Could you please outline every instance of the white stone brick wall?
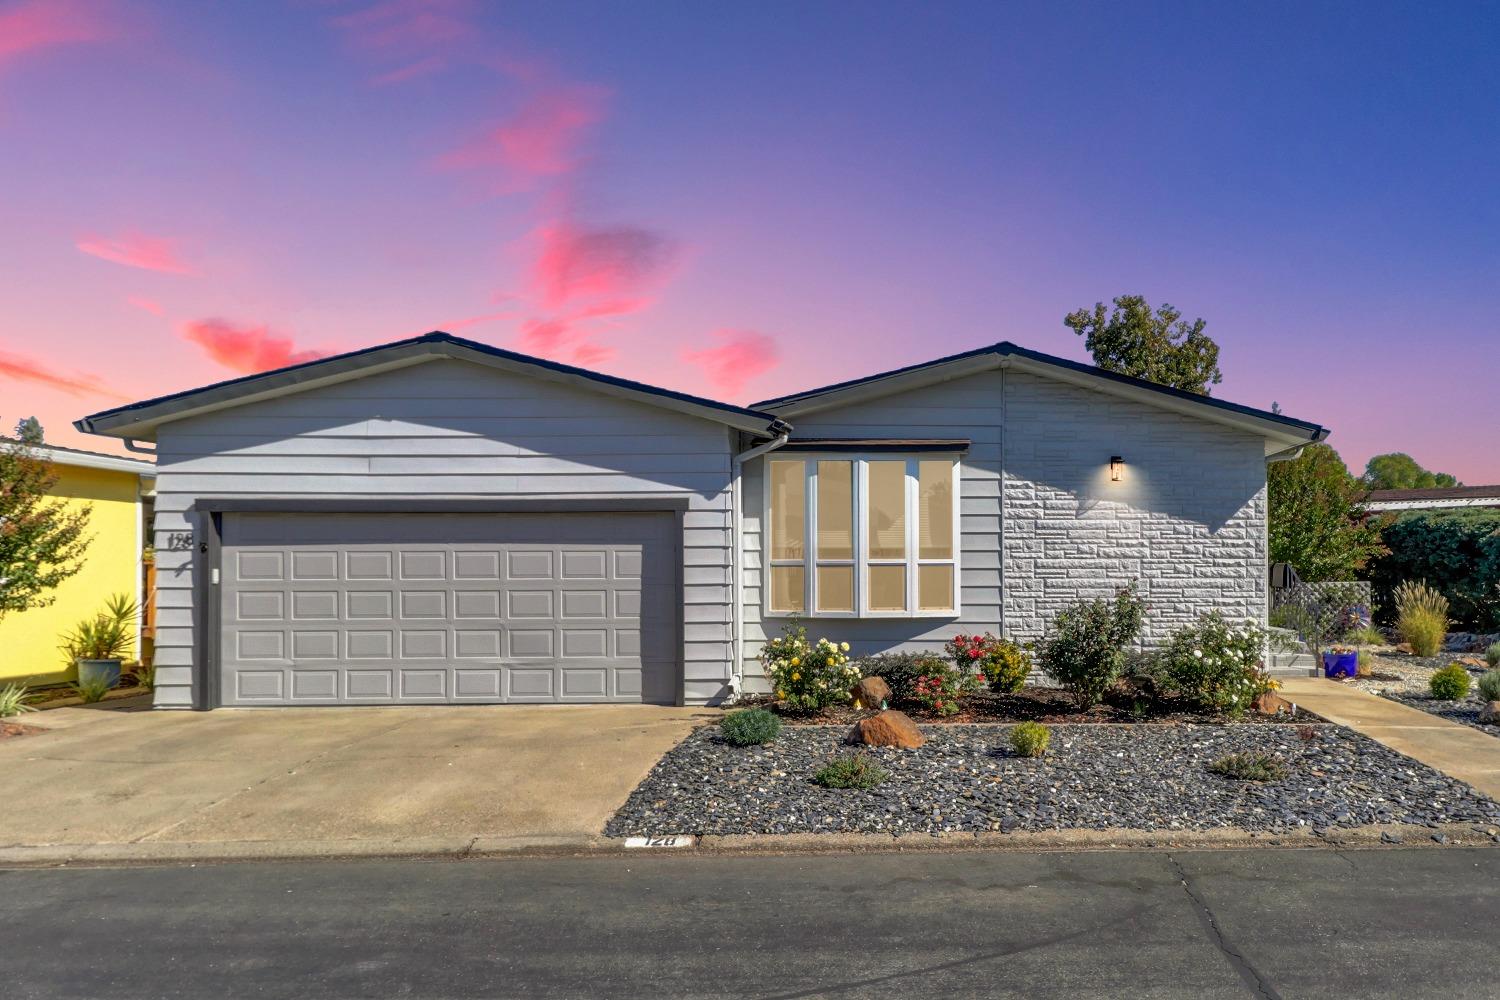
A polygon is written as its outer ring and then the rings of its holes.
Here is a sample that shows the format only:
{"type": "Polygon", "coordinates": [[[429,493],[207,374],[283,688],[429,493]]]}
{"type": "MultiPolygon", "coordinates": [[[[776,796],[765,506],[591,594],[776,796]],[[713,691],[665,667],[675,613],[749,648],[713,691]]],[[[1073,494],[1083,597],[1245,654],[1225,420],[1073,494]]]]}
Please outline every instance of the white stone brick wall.
{"type": "Polygon", "coordinates": [[[1006,633],[1021,639],[1035,638],[1058,610],[1078,600],[1107,595],[1134,579],[1150,604],[1145,641],[1150,644],[1213,608],[1235,619],[1265,620],[1266,501],[1264,448],[1261,438],[1200,420],[1015,371],[1005,373],[1005,451],[1003,461],[1003,616],[1006,633]],[[1125,459],[1121,483],[1110,482],[1108,460],[1114,454],[1125,459]]]}

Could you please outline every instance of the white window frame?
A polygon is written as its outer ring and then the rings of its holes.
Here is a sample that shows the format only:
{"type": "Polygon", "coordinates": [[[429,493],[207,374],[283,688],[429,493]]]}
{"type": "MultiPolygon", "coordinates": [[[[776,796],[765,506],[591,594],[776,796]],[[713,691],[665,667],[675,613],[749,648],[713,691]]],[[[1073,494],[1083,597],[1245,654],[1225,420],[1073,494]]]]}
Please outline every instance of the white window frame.
{"type": "Polygon", "coordinates": [[[873,619],[954,618],[962,614],[961,554],[962,548],[961,498],[962,456],[955,452],[803,452],[766,454],[762,471],[762,566],[761,583],[763,618],[814,618],[873,619]],[[905,483],[906,555],[904,560],[870,559],[868,553],[868,486],[869,462],[901,461],[906,463],[905,483]],[[854,560],[819,559],[817,553],[817,469],[820,461],[847,461],[852,463],[854,560]],[[920,496],[919,463],[923,461],[947,461],[952,463],[952,557],[945,560],[920,557],[920,496]],[[802,461],[804,476],[804,557],[800,560],[770,558],[774,529],[770,466],[771,461],[802,461]],[[872,564],[905,566],[906,611],[870,610],[868,606],[868,570],[872,564]],[[853,611],[819,611],[817,604],[817,570],[819,566],[853,566],[853,611]],[[953,577],[953,608],[921,611],[918,606],[920,567],[926,565],[951,565],[953,577]],[[803,612],[771,608],[771,569],[784,566],[800,566],[804,574],[803,612]]]}

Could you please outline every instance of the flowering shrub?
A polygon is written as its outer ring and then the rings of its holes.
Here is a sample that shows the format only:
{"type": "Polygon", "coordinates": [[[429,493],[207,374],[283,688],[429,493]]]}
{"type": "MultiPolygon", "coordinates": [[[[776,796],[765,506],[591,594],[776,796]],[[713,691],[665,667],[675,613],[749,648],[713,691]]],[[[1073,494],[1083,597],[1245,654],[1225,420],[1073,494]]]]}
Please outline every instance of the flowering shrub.
{"type": "Polygon", "coordinates": [[[808,641],[805,627],[794,621],[784,627],[782,636],[768,640],[761,650],[760,659],[774,688],[776,698],[795,711],[809,712],[850,700],[852,688],[861,676],[860,670],[848,662],[849,643],[835,643],[825,638],[819,638],[815,644],[808,641]]]}
{"type": "Polygon", "coordinates": [[[925,708],[941,716],[957,714],[960,710],[959,701],[962,695],[972,690],[969,675],[934,657],[931,661],[932,671],[917,678],[913,686],[911,698],[925,708]]]}
{"type": "Polygon", "coordinates": [[[1017,643],[986,633],[982,635],[958,635],[944,644],[948,655],[959,670],[987,683],[991,690],[998,693],[1014,693],[1024,685],[1032,667],[1031,656],[1017,643]]]}
{"type": "Polygon", "coordinates": [[[1186,701],[1199,710],[1238,716],[1244,712],[1258,695],[1274,690],[1280,685],[1262,671],[1267,636],[1264,630],[1253,624],[1233,625],[1218,612],[1210,612],[1200,617],[1196,623],[1175,631],[1167,645],[1153,659],[1150,671],[1158,689],[1186,701]]]}

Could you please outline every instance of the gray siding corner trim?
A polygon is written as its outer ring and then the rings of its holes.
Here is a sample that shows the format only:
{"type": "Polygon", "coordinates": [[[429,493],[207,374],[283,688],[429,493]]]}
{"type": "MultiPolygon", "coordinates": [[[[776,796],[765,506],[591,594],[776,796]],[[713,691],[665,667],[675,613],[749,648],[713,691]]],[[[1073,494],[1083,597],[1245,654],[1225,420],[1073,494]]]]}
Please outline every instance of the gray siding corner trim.
{"type": "Polygon", "coordinates": [[[689,510],[690,500],[684,496],[644,497],[494,497],[490,498],[417,496],[413,497],[278,497],[254,496],[250,497],[205,497],[194,500],[191,509],[204,512],[233,513],[587,513],[669,512],[689,510]]]}

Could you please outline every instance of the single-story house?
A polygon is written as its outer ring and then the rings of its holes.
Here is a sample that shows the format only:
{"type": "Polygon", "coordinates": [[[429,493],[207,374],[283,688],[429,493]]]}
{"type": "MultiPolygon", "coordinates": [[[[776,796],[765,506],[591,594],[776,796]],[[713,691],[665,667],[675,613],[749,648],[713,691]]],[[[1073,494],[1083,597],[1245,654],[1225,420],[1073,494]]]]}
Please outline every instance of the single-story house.
{"type": "Polygon", "coordinates": [[[1255,621],[1266,618],[1266,464],[1327,436],[1317,424],[1144,382],[1005,343],[748,407],[733,406],[435,333],[100,412],[77,422],[82,431],[156,442],[157,704],[164,707],[475,702],[650,702],[711,704],[766,687],[756,659],[762,640],[793,615],[858,652],[939,647],[952,634],[984,629],[1030,639],[1061,606],[1136,580],[1152,604],[1152,638],[1210,608],[1255,621]]]}
{"type": "MultiPolygon", "coordinates": [[[[150,494],[154,467],[150,462],[121,456],[48,445],[30,447],[30,454],[49,463],[57,480],[48,495],[68,508],[91,507],[87,536],[91,537],[81,569],[51,592],[47,605],[5,615],[0,621],[0,687],[15,681],[29,685],[61,683],[76,679],[76,667],[68,662],[62,648],[63,640],[80,622],[102,611],[106,599],[115,594],[128,593],[144,606],[146,570],[143,557],[150,516],[150,494]]],[[[140,656],[139,635],[131,658],[140,656]]]]}
{"type": "Polygon", "coordinates": [[[1377,512],[1400,512],[1416,510],[1444,510],[1491,507],[1500,507],[1500,485],[1372,490],[1369,494],[1366,505],[1369,510],[1377,512]]]}

